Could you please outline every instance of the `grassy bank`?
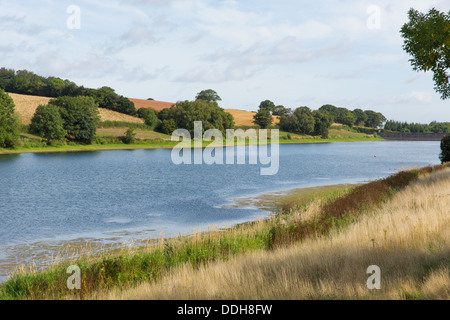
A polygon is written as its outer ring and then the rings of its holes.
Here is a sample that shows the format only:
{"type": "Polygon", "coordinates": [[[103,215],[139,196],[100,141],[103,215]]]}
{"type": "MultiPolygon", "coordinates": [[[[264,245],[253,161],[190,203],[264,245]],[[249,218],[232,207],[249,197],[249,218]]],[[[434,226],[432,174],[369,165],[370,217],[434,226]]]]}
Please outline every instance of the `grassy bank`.
{"type": "MultiPolygon", "coordinates": [[[[302,282],[308,287],[306,298],[335,298],[340,289],[336,287],[335,295],[326,293],[333,288],[329,275],[334,271],[351,278],[352,266],[361,255],[353,250],[361,245],[367,255],[389,253],[388,257],[396,254],[397,247],[391,245],[400,241],[406,251],[410,246],[408,237],[420,231],[423,236],[431,234],[428,229],[428,219],[435,219],[433,240],[422,242],[412,238],[411,247],[423,253],[424,259],[403,261],[407,263],[414,263],[415,275],[421,279],[441,279],[446,271],[440,265],[445,262],[443,251],[448,250],[448,244],[442,241],[442,225],[448,217],[437,211],[429,217],[425,214],[423,206],[431,200],[441,198],[448,202],[443,193],[450,189],[449,169],[444,170],[444,165],[431,168],[401,172],[384,179],[353,187],[346,186],[312,197],[308,193],[289,209],[268,219],[236,226],[226,230],[214,230],[185,237],[162,239],[148,247],[125,249],[98,257],[84,258],[59,264],[42,272],[17,274],[0,286],[0,299],[18,299],[167,298],[218,298],[257,299],[266,297],[283,299],[297,297],[303,290],[292,288],[302,282]],[[343,254],[349,254],[350,264],[346,263],[346,256],[336,255],[337,261],[343,263],[330,266],[335,256],[332,249],[327,249],[328,242],[340,235],[344,235],[355,226],[369,226],[372,220],[384,216],[392,225],[379,224],[377,231],[369,232],[357,229],[354,234],[361,232],[360,237],[333,244],[343,254]],[[66,286],[67,277],[66,268],[75,263],[81,268],[81,290],[69,291],[66,286]],[[396,217],[395,210],[411,209],[406,215],[416,214],[412,224],[396,217]],[[308,270],[302,272],[294,262],[298,258],[295,254],[301,254],[300,261],[311,262],[308,270]],[[423,195],[423,202],[412,201],[418,194],[423,195]],[[311,249],[315,243],[321,243],[319,252],[311,249]],[[229,285],[219,281],[221,271],[229,285]],[[293,265],[292,269],[281,268],[287,260],[287,266],[293,265]],[[403,227],[406,235],[398,238],[403,227]],[[316,256],[325,257],[321,264],[316,256]],[[415,230],[410,228],[421,221],[415,230]],[[447,183],[444,188],[438,183],[447,183]],[[255,273],[248,274],[255,267],[255,273]],[[386,228],[384,232],[378,228],[386,228]]],[[[392,262],[383,260],[384,272],[401,273],[404,268],[401,260],[392,258],[392,262]]],[[[425,298],[416,291],[408,289],[402,298],[425,298]]],[[[359,297],[359,293],[349,290],[339,297],[359,297]]],[[[344,288],[351,288],[352,282],[348,278],[344,288]]],[[[368,260],[365,254],[359,263],[365,264],[368,260]]],[[[404,256],[402,250],[397,257],[404,256]]]]}
{"type": "MultiPolygon", "coordinates": [[[[171,141],[171,136],[156,132],[145,128],[147,126],[140,124],[134,124],[136,136],[136,142],[131,144],[126,144],[120,141],[120,137],[124,136],[126,131],[125,124],[117,122],[116,126],[107,125],[106,122],[97,132],[97,139],[93,144],[89,145],[78,144],[73,142],[62,145],[47,145],[40,137],[27,133],[21,133],[21,145],[13,149],[0,148],[0,154],[40,153],[41,152],[66,152],[89,151],[114,150],[156,149],[159,148],[172,148],[179,143],[171,141]]],[[[330,137],[326,139],[304,135],[292,134],[285,132],[280,132],[279,144],[298,144],[321,143],[344,142],[369,141],[383,141],[380,137],[349,131],[340,127],[339,129],[330,129],[330,137]]],[[[202,146],[207,147],[212,142],[203,141],[202,146]]],[[[248,141],[248,138],[246,144],[257,144],[259,141],[248,141]]],[[[272,143],[269,138],[268,143],[272,143]]]]}

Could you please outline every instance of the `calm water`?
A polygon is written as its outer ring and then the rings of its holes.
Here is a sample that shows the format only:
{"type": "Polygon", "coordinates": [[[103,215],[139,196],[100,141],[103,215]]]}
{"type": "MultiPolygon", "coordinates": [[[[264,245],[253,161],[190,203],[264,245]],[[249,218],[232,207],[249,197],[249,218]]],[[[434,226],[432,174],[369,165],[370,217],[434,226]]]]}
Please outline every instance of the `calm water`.
{"type": "Polygon", "coordinates": [[[184,233],[210,225],[224,226],[253,219],[268,214],[255,208],[228,209],[223,207],[234,198],[293,188],[333,184],[360,182],[384,177],[403,168],[438,164],[439,142],[388,142],[382,141],[321,144],[281,145],[279,171],[276,176],[260,176],[260,165],[174,165],[171,160],[171,150],[163,149],[157,150],[112,151],[69,153],[27,154],[0,156],[0,281],[4,278],[5,272],[19,263],[45,260],[54,251],[68,241],[82,242],[87,240],[121,242],[125,239],[157,237],[162,232],[167,236],[184,233]]]}

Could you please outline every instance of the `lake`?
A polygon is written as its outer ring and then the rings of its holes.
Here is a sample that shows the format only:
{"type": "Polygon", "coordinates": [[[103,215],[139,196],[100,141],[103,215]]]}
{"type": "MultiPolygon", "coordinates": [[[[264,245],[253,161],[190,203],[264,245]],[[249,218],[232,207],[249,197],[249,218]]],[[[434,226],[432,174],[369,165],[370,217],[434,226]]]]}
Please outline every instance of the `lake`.
{"type": "Polygon", "coordinates": [[[88,241],[104,245],[187,233],[213,226],[224,227],[266,216],[268,212],[254,208],[229,208],[233,198],[244,197],[296,188],[336,184],[357,183],[385,177],[403,168],[420,167],[439,164],[439,142],[380,141],[319,144],[294,144],[280,145],[279,170],[275,176],[260,176],[261,165],[176,165],[172,162],[170,149],[57,153],[36,153],[12,155],[0,155],[0,264],[0,282],[16,265],[34,263],[38,266],[45,265],[58,250],[69,243],[84,243],[88,241]]]}

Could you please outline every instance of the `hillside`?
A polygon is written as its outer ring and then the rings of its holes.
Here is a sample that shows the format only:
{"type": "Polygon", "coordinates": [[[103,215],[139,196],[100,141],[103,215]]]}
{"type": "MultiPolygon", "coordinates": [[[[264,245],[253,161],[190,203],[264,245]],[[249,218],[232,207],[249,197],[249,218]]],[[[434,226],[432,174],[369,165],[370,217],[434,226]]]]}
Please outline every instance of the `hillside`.
{"type": "MultiPolygon", "coordinates": [[[[36,96],[8,93],[11,97],[15,104],[17,114],[18,113],[19,117],[23,124],[27,125],[31,123],[31,120],[38,106],[42,104],[46,104],[53,98],[36,96]]],[[[99,108],[100,117],[102,121],[116,121],[136,123],[145,123],[141,118],[134,117],[110,110],[102,108],[99,108]]]]}
{"type": "MultiPolygon", "coordinates": [[[[225,111],[229,113],[234,117],[235,125],[238,126],[256,126],[253,122],[253,116],[257,113],[242,110],[230,109],[225,109],[225,111]]],[[[279,122],[279,117],[277,116],[273,116],[274,121],[273,124],[278,124],[279,122]]]]}
{"type": "MultiPolygon", "coordinates": [[[[38,106],[42,104],[46,104],[53,98],[46,97],[9,93],[14,102],[16,107],[16,110],[23,124],[27,125],[31,123],[31,120],[38,106]]],[[[102,121],[115,121],[137,123],[145,123],[142,119],[117,112],[108,109],[99,108],[99,111],[102,121]]],[[[232,109],[225,109],[225,111],[231,113],[234,118],[236,126],[254,126],[253,120],[254,112],[232,109]]],[[[135,105],[136,109],[145,108],[151,108],[157,111],[171,107],[174,103],[151,100],[136,99],[130,98],[130,99],[135,105]]],[[[274,116],[274,124],[279,123],[279,117],[274,116]]]]}
{"type": "Polygon", "coordinates": [[[164,109],[172,107],[175,104],[171,102],[166,102],[151,100],[147,100],[130,98],[128,99],[133,102],[135,104],[135,108],[137,109],[146,108],[151,108],[155,110],[156,111],[160,111],[164,109]]]}

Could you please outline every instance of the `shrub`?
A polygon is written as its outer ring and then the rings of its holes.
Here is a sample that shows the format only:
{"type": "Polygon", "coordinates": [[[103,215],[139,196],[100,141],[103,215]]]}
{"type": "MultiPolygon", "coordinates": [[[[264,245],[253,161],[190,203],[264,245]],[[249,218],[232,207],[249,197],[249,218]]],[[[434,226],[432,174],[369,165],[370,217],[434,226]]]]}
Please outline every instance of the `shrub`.
{"type": "Polygon", "coordinates": [[[136,134],[133,128],[129,128],[126,132],[125,136],[121,137],[122,142],[126,144],[132,144],[136,142],[136,137],[135,139],[136,134]]]}
{"type": "Polygon", "coordinates": [[[446,135],[441,141],[441,146],[440,144],[441,150],[440,159],[442,163],[449,162],[450,162],[450,135],[446,135]]]}
{"type": "Polygon", "coordinates": [[[70,97],[66,96],[51,100],[49,103],[58,107],[64,123],[64,128],[67,132],[67,137],[71,140],[77,141],[83,143],[91,143],[95,138],[97,126],[100,119],[97,106],[95,103],[93,98],[80,96],[78,97],[70,97]]]}
{"type": "Polygon", "coordinates": [[[64,141],[67,132],[64,128],[64,123],[61,117],[60,112],[58,107],[52,104],[38,106],[31,122],[29,129],[30,133],[38,135],[46,139],[48,144],[52,141],[64,141]]]}
{"type": "Polygon", "coordinates": [[[150,108],[142,108],[138,110],[137,115],[144,120],[146,125],[152,130],[154,130],[157,125],[158,119],[154,110],[150,108]]]}

